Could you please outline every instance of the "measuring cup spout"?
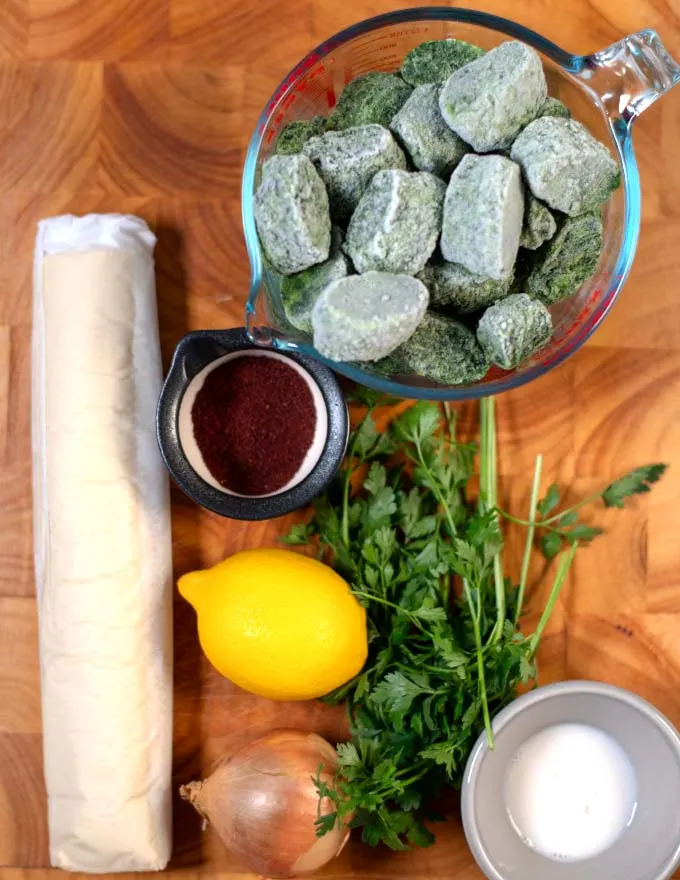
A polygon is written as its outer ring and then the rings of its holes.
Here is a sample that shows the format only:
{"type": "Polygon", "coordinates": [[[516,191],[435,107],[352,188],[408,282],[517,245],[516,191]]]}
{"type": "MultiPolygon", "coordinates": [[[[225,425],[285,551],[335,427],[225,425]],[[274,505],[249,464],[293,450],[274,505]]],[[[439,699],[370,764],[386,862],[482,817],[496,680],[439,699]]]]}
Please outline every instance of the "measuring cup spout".
{"type": "Polygon", "coordinates": [[[623,124],[627,127],[658,98],[680,81],[680,67],[667,51],[658,34],[653,30],[645,29],[624,38],[601,51],[582,57],[577,75],[589,91],[603,104],[612,124],[617,127],[623,124]]]}

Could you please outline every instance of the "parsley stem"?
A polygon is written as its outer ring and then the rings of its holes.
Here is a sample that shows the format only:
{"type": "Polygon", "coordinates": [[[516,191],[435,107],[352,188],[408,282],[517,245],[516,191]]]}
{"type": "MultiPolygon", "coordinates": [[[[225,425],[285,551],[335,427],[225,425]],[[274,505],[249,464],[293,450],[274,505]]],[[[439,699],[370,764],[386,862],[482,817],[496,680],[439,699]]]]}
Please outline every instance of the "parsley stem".
{"type": "Polygon", "coordinates": [[[429,484],[440,506],[442,507],[450,533],[451,537],[457,536],[457,530],[450,509],[434,475],[432,473],[425,460],[420,443],[416,439],[415,445],[418,456],[418,462],[428,476],[429,484]]]}
{"type": "Polygon", "coordinates": [[[349,552],[350,546],[349,523],[349,505],[351,482],[351,477],[354,471],[352,466],[355,456],[357,442],[364,424],[372,414],[373,408],[369,406],[368,411],[357,428],[353,433],[353,437],[346,457],[347,464],[344,476],[342,520],[342,539],[345,547],[349,552]]]}
{"type": "Polygon", "coordinates": [[[559,558],[555,579],[551,592],[540,619],[535,631],[530,638],[530,646],[529,657],[533,658],[538,648],[543,631],[551,615],[560,593],[578,546],[578,541],[574,541],[568,552],[562,554],[559,558]]]}
{"type": "Polygon", "coordinates": [[[489,710],[484,667],[484,657],[481,642],[481,636],[478,619],[472,614],[473,631],[477,648],[476,654],[479,682],[480,697],[488,747],[494,749],[494,740],[489,710]]]}
{"type": "Polygon", "coordinates": [[[602,497],[602,492],[600,491],[589,496],[570,507],[545,519],[540,521],[540,525],[548,525],[558,520],[565,515],[590,504],[598,500],[602,497]]]}
{"type": "Polygon", "coordinates": [[[436,478],[427,464],[421,446],[420,441],[416,439],[414,442],[417,454],[417,461],[427,475],[429,481],[429,485],[432,490],[439,505],[442,507],[451,537],[456,537],[457,531],[450,509],[443,494],[436,478]]]}
{"type": "Polygon", "coordinates": [[[346,549],[349,551],[350,542],[349,535],[349,500],[353,458],[354,450],[354,442],[348,454],[346,470],[344,475],[343,498],[342,523],[342,539],[346,549]]]}
{"type": "MultiPolygon", "coordinates": [[[[480,400],[480,490],[483,501],[489,510],[497,510],[497,453],[495,407],[495,398],[491,396],[480,400]]],[[[491,636],[490,643],[494,644],[499,640],[502,634],[506,613],[506,603],[505,586],[501,554],[500,550],[494,554],[493,563],[494,584],[496,599],[496,621],[491,636]]],[[[496,512],[496,521],[498,524],[498,516],[496,512]]]]}
{"type": "MultiPolygon", "coordinates": [[[[449,445],[452,447],[456,445],[456,425],[458,418],[458,414],[455,410],[451,408],[451,405],[446,399],[443,404],[444,408],[444,417],[446,420],[446,430],[448,434],[449,445]]],[[[449,608],[449,594],[451,590],[451,576],[448,574],[443,574],[440,582],[442,597],[442,604],[445,608],[449,608]]]]}
{"type": "Polygon", "coordinates": [[[443,574],[440,579],[440,588],[442,600],[442,604],[445,609],[448,609],[449,604],[450,584],[450,576],[447,574],[443,574]]]}
{"type": "Polygon", "coordinates": [[[409,615],[409,612],[397,605],[377,595],[355,590],[351,590],[356,597],[367,599],[367,600],[377,602],[386,606],[402,612],[409,615]]]}
{"type": "MultiPolygon", "coordinates": [[[[522,519],[511,514],[499,508],[500,515],[505,519],[518,525],[529,527],[532,523],[527,520],[522,519]]],[[[540,527],[543,523],[540,521],[534,523],[534,526],[538,526],[540,527]]]]}
{"type": "Polygon", "coordinates": [[[449,440],[452,445],[456,443],[456,431],[457,415],[456,411],[452,409],[449,402],[444,402],[443,407],[447,425],[449,440]]]}
{"type": "Polygon", "coordinates": [[[515,616],[515,626],[521,615],[525,594],[529,567],[535,532],[535,523],[542,468],[542,455],[538,454],[535,461],[534,474],[530,499],[529,520],[519,583],[515,616]]]}
{"type": "MultiPolygon", "coordinates": [[[[428,771],[429,767],[425,765],[422,770],[412,775],[405,780],[399,779],[400,785],[405,788],[410,785],[422,778],[428,771]]],[[[400,774],[412,768],[406,768],[404,770],[398,771],[394,774],[394,778],[399,778],[400,774]]]]}
{"type": "Polygon", "coordinates": [[[376,602],[399,612],[410,618],[413,623],[422,630],[423,628],[421,623],[418,619],[416,615],[404,608],[379,596],[352,589],[352,592],[354,596],[365,599],[372,602],[376,602]]]}
{"type": "MultiPolygon", "coordinates": [[[[483,648],[478,615],[476,611],[468,580],[463,578],[463,591],[472,621],[479,682],[479,693],[489,747],[493,749],[493,737],[487,697],[484,663],[483,648]]],[[[417,454],[419,464],[427,475],[429,485],[444,513],[449,529],[451,537],[456,537],[457,531],[449,506],[443,494],[439,483],[428,466],[423,453],[421,444],[418,438],[414,438],[414,444],[417,454]]],[[[493,408],[490,416],[493,420],[493,408]]]]}
{"type": "MultiPolygon", "coordinates": [[[[602,492],[600,491],[585,498],[573,505],[549,517],[534,522],[534,526],[541,528],[541,527],[548,526],[570,513],[578,510],[602,498],[602,492]]],[[[532,524],[530,521],[519,518],[504,511],[500,510],[501,515],[506,519],[519,525],[528,527],[532,524]]]]}
{"type": "MultiPolygon", "coordinates": [[[[419,663],[419,668],[430,672],[444,676],[451,672],[451,668],[444,666],[436,666],[423,663],[419,663]]],[[[397,662],[396,666],[405,672],[408,673],[412,671],[412,667],[402,663],[397,662]]],[[[444,693],[440,689],[439,693],[444,693]]]]}
{"type": "Polygon", "coordinates": [[[347,464],[344,476],[343,497],[342,522],[342,537],[344,545],[348,552],[350,548],[349,521],[349,505],[351,482],[351,477],[354,471],[352,466],[354,459],[357,433],[349,451],[347,458],[347,464]]]}

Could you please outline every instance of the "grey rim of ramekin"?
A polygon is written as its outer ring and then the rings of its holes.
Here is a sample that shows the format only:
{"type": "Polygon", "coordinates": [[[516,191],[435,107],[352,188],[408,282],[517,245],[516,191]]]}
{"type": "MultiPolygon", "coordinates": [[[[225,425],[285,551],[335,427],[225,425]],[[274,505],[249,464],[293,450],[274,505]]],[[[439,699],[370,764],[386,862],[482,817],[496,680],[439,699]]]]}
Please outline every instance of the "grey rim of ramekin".
{"type": "Polygon", "coordinates": [[[157,437],[162,457],[173,480],[184,493],[204,507],[228,518],[253,521],[279,517],[304,506],[323,491],[341,465],[346,449],[349,430],[349,419],[346,401],[334,373],[326,366],[308,356],[276,351],[277,356],[293,361],[306,371],[318,386],[328,413],[328,432],[324,448],[317,463],[307,477],[298,484],[283,492],[265,497],[243,497],[222,492],[205,481],[189,462],[179,439],[179,414],[182,398],[194,376],[216,359],[233,352],[262,350],[248,341],[243,327],[228,330],[196,331],[185,335],[177,345],[168,374],[162,387],[157,410],[157,437]]]}
{"type": "MultiPolygon", "coordinates": [[[[519,696],[497,714],[492,720],[492,727],[495,738],[500,735],[504,727],[512,721],[517,715],[546,700],[557,699],[564,695],[579,694],[592,694],[622,701],[648,718],[664,735],[680,761],[680,736],[670,721],[652,704],[633,692],[604,682],[581,679],[573,679],[541,686],[519,696]]],[[[481,841],[475,817],[476,801],[476,781],[481,761],[488,750],[486,735],[483,731],[478,738],[468,758],[464,773],[461,794],[461,817],[466,839],[477,864],[486,876],[500,876],[481,841]]],[[[680,864],[680,843],[669,857],[660,877],[669,877],[680,864]]]]}

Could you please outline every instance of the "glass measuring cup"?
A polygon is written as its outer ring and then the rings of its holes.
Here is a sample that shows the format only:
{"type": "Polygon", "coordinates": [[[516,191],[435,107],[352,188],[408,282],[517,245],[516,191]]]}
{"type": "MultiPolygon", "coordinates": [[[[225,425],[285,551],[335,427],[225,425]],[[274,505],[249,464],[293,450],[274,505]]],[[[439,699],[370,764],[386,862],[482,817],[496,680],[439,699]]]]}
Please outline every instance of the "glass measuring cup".
{"type": "Polygon", "coordinates": [[[607,314],[627,279],[636,250],[641,216],[640,182],[632,139],[632,123],[650,104],[680,80],[680,69],[653,30],[643,30],[589,56],[573,55],[519,24],[489,14],[463,9],[428,7],[396,12],[363,21],[327,40],[300,62],[276,89],[260,118],[248,148],[242,184],[242,211],[245,236],[251,267],[251,283],[246,310],[246,328],[249,338],[257,344],[314,356],[355,381],[397,396],[445,400],[465,399],[500,393],[535,379],[561,363],[584,343],[607,314]],[[262,163],[273,153],[278,133],[289,121],[327,114],[350,79],[371,71],[396,72],[407,52],[425,40],[456,37],[489,49],[508,39],[522,40],[541,53],[550,95],[560,98],[595,137],[608,145],[620,164],[622,184],[604,209],[604,246],[597,271],[575,295],[551,308],[555,330],[550,344],[512,372],[493,367],[483,380],[464,386],[446,386],[413,375],[385,377],[373,372],[370,364],[358,365],[328,361],[314,349],[311,339],[289,324],[284,316],[277,277],[263,262],[253,216],[253,197],[262,163]]]}

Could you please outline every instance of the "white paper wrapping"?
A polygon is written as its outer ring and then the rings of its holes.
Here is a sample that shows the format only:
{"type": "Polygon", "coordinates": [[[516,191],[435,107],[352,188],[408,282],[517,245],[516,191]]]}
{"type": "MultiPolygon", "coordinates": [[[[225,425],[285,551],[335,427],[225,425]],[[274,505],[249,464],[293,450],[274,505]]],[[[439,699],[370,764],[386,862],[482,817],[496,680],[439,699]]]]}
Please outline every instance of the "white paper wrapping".
{"type": "Polygon", "coordinates": [[[33,389],[34,534],[40,649],[45,773],[49,807],[50,858],[55,867],[95,873],[163,869],[171,851],[172,654],[172,577],[168,483],[155,440],[155,410],[162,379],[156,308],[153,258],[154,236],[143,221],[124,215],[50,218],[39,223],[34,264],[33,389]]]}

